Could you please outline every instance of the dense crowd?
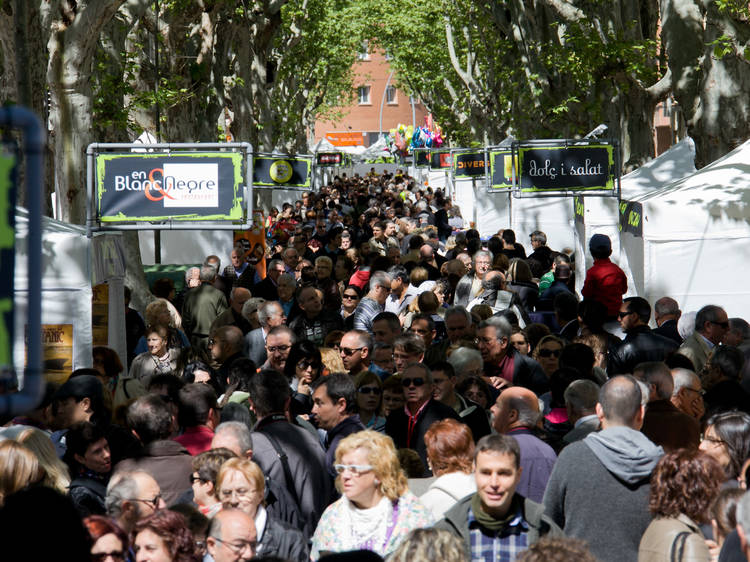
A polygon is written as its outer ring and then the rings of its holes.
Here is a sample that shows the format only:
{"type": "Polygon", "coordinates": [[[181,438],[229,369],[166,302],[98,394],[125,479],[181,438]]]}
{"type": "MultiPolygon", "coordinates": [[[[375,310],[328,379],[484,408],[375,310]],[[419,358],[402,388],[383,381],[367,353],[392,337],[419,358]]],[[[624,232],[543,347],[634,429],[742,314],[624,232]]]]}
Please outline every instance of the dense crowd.
{"type": "Polygon", "coordinates": [[[336,177],[329,185],[269,211],[263,243],[238,238],[223,269],[216,254],[184,272],[184,286],[167,277],[153,283],[154,299],[141,314],[126,304],[127,358],[106,347],[93,347],[92,368],[77,369],[63,385],[48,384],[39,407],[5,422],[0,441],[0,534],[4,560],[178,561],[307,560],[583,561],[746,560],[750,527],[750,496],[745,493],[750,460],[750,324],[711,304],[685,314],[668,294],[653,303],[628,293],[626,274],[611,260],[611,240],[597,233],[587,242],[593,261],[577,294],[572,251],[555,247],[540,230],[529,233],[526,247],[509,228],[485,239],[463,222],[460,211],[443,192],[422,186],[404,173],[375,174],[336,177]]]}

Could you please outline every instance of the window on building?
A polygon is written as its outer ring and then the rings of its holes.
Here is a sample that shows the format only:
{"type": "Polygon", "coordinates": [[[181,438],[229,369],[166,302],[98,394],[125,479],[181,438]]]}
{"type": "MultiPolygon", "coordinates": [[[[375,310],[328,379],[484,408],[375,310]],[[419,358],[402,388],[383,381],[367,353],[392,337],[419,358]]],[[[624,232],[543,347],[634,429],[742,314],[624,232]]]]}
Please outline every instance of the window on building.
{"type": "Polygon", "coordinates": [[[359,60],[370,60],[369,51],[368,53],[369,42],[366,40],[361,43],[360,49],[357,56],[359,60]]]}
{"type": "Polygon", "coordinates": [[[389,85],[386,89],[386,103],[390,105],[397,105],[398,103],[397,96],[397,92],[395,86],[389,85]]]}
{"type": "Polygon", "coordinates": [[[367,105],[371,104],[370,93],[370,86],[359,86],[358,91],[359,105],[367,105]]]}

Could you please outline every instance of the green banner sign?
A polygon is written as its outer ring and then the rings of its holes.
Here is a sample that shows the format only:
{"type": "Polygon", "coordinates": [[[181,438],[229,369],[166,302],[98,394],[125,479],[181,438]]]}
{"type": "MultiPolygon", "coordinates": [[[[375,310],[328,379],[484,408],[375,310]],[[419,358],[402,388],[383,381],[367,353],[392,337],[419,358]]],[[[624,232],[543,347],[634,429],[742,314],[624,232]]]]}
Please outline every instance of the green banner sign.
{"type": "Polygon", "coordinates": [[[619,211],[619,228],[620,232],[627,232],[637,237],[643,237],[643,226],[642,215],[643,211],[642,204],[638,202],[624,200],[620,202],[619,211]]]}
{"type": "Polygon", "coordinates": [[[485,151],[474,152],[454,153],[453,157],[454,175],[457,177],[474,177],[484,175],[489,164],[485,160],[485,151]]]}
{"type": "Polygon", "coordinates": [[[0,318],[0,367],[9,367],[13,365],[12,357],[14,326],[14,291],[15,257],[15,217],[16,195],[15,169],[16,159],[14,154],[0,150],[0,318]]]}
{"type": "Polygon", "coordinates": [[[115,153],[104,153],[96,156],[97,211],[101,222],[167,221],[243,221],[243,155],[239,153],[223,152],[176,152],[171,154],[115,153]]]}
{"type": "Polygon", "coordinates": [[[430,154],[430,169],[446,169],[452,167],[452,160],[451,155],[449,150],[445,149],[441,150],[439,149],[437,150],[433,149],[430,154]]]}
{"type": "Polygon", "coordinates": [[[414,156],[414,163],[415,167],[420,168],[430,168],[430,149],[419,148],[415,148],[413,152],[414,156]]]}
{"type": "MultiPolygon", "coordinates": [[[[490,152],[491,178],[491,183],[490,187],[496,189],[507,189],[513,187],[513,155],[511,149],[503,149],[490,152]]],[[[516,159],[516,175],[518,174],[517,157],[516,159]]]]}
{"type": "Polygon", "coordinates": [[[574,219],[576,224],[585,224],[585,212],[584,199],[581,195],[573,197],[574,209],[574,219]]]}
{"type": "Polygon", "coordinates": [[[275,156],[254,157],[253,176],[253,186],[310,188],[310,174],[313,160],[309,157],[275,156]]]}
{"type": "Polygon", "coordinates": [[[542,146],[538,144],[528,145],[521,143],[518,148],[519,162],[519,184],[522,192],[569,191],[586,191],[590,190],[607,191],[615,191],[615,180],[614,145],[605,144],[542,146]]]}

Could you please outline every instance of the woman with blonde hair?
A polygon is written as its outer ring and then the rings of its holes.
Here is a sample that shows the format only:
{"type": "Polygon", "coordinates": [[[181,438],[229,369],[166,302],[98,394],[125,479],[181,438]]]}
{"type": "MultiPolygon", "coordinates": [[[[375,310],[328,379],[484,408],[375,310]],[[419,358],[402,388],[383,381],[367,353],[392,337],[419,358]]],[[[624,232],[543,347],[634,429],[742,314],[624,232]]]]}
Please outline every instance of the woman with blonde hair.
{"type": "Polygon", "coordinates": [[[0,506],[2,506],[7,496],[39,481],[44,476],[37,459],[33,452],[23,445],[13,440],[5,440],[0,445],[0,506]]]}
{"type": "Polygon", "coordinates": [[[67,467],[64,462],[57,457],[54,446],[46,433],[36,428],[29,427],[21,432],[18,436],[16,441],[28,448],[36,457],[40,467],[44,472],[42,484],[48,487],[55,489],[63,494],[67,493],[71,481],[67,467]]]}
{"type": "Polygon", "coordinates": [[[307,543],[302,533],[283,522],[276,519],[267,511],[263,504],[265,489],[265,478],[261,469],[255,462],[242,458],[232,458],[221,465],[216,480],[217,495],[222,504],[222,509],[239,509],[254,519],[257,533],[257,541],[256,556],[261,557],[277,557],[295,562],[307,562],[309,555],[307,543]]]}
{"type": "Polygon", "coordinates": [[[433,523],[433,517],[420,501],[408,491],[407,479],[400,467],[392,438],[369,429],[348,436],[339,442],[336,452],[334,468],[338,474],[336,481],[337,488],[343,496],[327,508],[323,514],[312,539],[312,559],[316,560],[324,554],[364,549],[372,551],[384,557],[393,552],[413,529],[429,526],[433,523]]]}
{"type": "Polygon", "coordinates": [[[327,376],[334,373],[338,373],[347,372],[338,349],[329,347],[320,347],[321,359],[323,367],[322,376],[327,376]]]}

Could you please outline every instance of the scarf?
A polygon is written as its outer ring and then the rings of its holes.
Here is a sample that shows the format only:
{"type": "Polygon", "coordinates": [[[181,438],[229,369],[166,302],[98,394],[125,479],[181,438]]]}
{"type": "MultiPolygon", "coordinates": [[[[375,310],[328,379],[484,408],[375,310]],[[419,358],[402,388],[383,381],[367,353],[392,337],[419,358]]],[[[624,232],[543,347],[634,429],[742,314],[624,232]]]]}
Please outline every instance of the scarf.
{"type": "Polygon", "coordinates": [[[510,507],[504,518],[498,519],[495,518],[483,510],[479,493],[475,493],[471,500],[471,508],[475,518],[480,525],[486,529],[495,533],[500,533],[517,515],[520,507],[519,496],[514,495],[510,507]]]}
{"type": "Polygon", "coordinates": [[[341,528],[344,539],[344,544],[348,550],[367,549],[382,555],[386,553],[386,549],[394,528],[397,515],[397,502],[395,505],[388,497],[383,497],[378,504],[371,508],[365,509],[358,508],[343,495],[344,509],[344,524],[341,528]]]}

